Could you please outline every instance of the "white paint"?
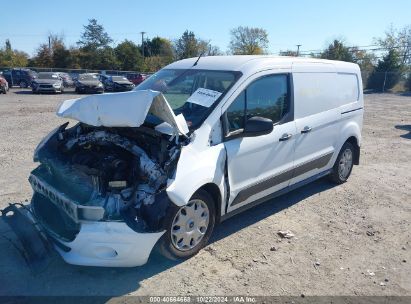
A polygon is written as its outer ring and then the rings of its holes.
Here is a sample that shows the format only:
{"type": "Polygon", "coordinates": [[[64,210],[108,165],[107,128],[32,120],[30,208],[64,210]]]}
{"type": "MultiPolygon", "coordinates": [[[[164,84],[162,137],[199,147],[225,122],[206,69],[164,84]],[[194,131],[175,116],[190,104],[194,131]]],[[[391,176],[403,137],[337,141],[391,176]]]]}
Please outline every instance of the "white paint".
{"type": "Polygon", "coordinates": [[[188,102],[200,105],[207,108],[211,106],[211,105],[223,94],[219,92],[203,88],[199,88],[187,99],[187,103],[188,102]]]}
{"type": "Polygon", "coordinates": [[[57,115],[61,117],[74,119],[93,126],[120,127],[138,127],[142,125],[148,113],[153,114],[169,124],[173,127],[174,132],[184,134],[188,134],[188,127],[184,117],[177,118],[166,99],[160,92],[149,90],[140,90],[127,92],[97,95],[92,95],[77,99],[67,100],[62,103],[57,111],[57,115]]]}
{"type": "MultiPolygon", "coordinates": [[[[226,94],[204,122],[193,134],[188,145],[182,147],[175,174],[168,182],[166,191],[170,199],[178,206],[186,205],[193,194],[208,182],[218,186],[222,200],[220,214],[224,215],[226,208],[227,192],[224,172],[226,161],[228,162],[228,175],[230,187],[229,205],[238,192],[250,186],[330,152],[335,152],[329,164],[254,195],[238,206],[243,206],[254,200],[311,176],[317,172],[331,167],[335,160],[342,145],[348,137],[355,136],[361,143],[362,110],[341,114],[345,112],[363,107],[363,101],[360,69],[354,64],[341,62],[289,57],[257,56],[215,56],[201,58],[197,65],[193,67],[196,58],[179,61],[166,67],[183,69],[187,68],[200,69],[241,71],[243,75],[226,94]],[[223,133],[214,129],[221,126],[220,121],[223,114],[236,97],[254,80],[262,75],[268,75],[277,73],[289,73],[293,76],[295,117],[293,121],[282,124],[275,125],[271,134],[256,137],[238,138],[227,141],[217,137],[223,133]],[[284,132],[292,135],[290,140],[283,142],[277,141],[284,132]],[[338,76],[342,73],[356,75],[357,88],[353,77],[338,76]],[[313,130],[306,134],[301,134],[302,129],[307,126],[313,130]]],[[[136,233],[123,223],[98,222],[83,224],[80,233],[73,242],[65,244],[73,249],[69,253],[59,252],[68,263],[82,265],[105,266],[133,266],[145,263],[154,245],[164,232],[156,233],[136,233]],[[117,252],[116,257],[111,249],[117,252]]],[[[127,93],[111,94],[90,97],[91,102],[66,101],[58,112],[60,116],[74,118],[80,121],[128,126],[137,126],[142,124],[148,112],[155,113],[169,125],[161,124],[156,129],[164,131],[177,130],[184,135],[186,130],[182,118],[176,118],[169,105],[159,92],[136,91],[127,93]]],[[[228,212],[238,208],[228,206],[228,212]]]]}
{"type": "Polygon", "coordinates": [[[154,233],[138,233],[129,228],[125,223],[119,222],[90,222],[81,224],[81,230],[73,242],[64,242],[60,240],[63,244],[71,248],[69,252],[64,251],[55,246],[56,249],[67,263],[77,265],[112,267],[132,267],[142,265],[146,263],[153,247],[165,231],[154,233]]]}
{"type": "MultiPolygon", "coordinates": [[[[230,203],[241,190],[288,170],[292,170],[296,166],[315,159],[327,153],[338,151],[349,136],[354,136],[361,141],[362,111],[357,112],[357,117],[361,117],[361,121],[355,118],[357,127],[345,132],[348,122],[341,121],[341,112],[363,106],[360,70],[357,65],[351,63],[314,59],[287,57],[261,56],[214,56],[202,58],[194,69],[239,70],[244,74],[224,97],[205,121],[195,132],[191,143],[182,150],[175,177],[169,181],[167,192],[171,200],[179,206],[187,204],[192,194],[204,184],[212,182],[219,186],[223,203],[226,201],[225,186],[221,183],[225,177],[217,178],[223,173],[224,165],[216,149],[221,143],[226,147],[229,170],[228,174],[230,187],[230,203]],[[215,134],[222,134],[214,130],[219,124],[221,116],[235,99],[251,82],[263,75],[290,73],[297,81],[293,83],[296,97],[295,102],[295,120],[281,125],[275,125],[272,134],[257,137],[239,138],[224,142],[220,139],[215,138],[215,134]],[[354,78],[346,79],[345,75],[338,79],[339,73],[355,75],[358,80],[357,88],[352,88],[354,78]],[[354,95],[358,91],[358,101],[340,106],[343,100],[350,100],[354,95]],[[278,142],[283,133],[291,134],[293,138],[284,142],[278,142]],[[313,126],[312,132],[305,134],[300,133],[305,126],[313,126]],[[337,87],[343,90],[342,94],[337,87]]],[[[253,196],[237,206],[240,207],[298,181],[298,179],[292,179],[253,196]]],[[[171,64],[166,68],[190,68],[196,59],[188,59],[171,64]]],[[[330,168],[338,153],[334,155],[326,167],[314,170],[303,175],[304,179],[313,175],[318,171],[330,168]]],[[[228,212],[238,207],[233,208],[229,206],[228,212]]],[[[225,206],[223,205],[221,212],[223,215],[225,206]]]]}

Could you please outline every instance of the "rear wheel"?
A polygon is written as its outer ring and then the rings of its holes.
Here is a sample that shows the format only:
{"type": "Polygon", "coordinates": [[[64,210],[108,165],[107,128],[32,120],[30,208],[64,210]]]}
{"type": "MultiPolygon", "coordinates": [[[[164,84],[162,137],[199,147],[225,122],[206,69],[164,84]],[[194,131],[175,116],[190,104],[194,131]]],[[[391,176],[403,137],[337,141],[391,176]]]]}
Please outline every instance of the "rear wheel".
{"type": "Polygon", "coordinates": [[[330,180],[338,184],[342,184],[342,183],[346,182],[351,173],[353,166],[354,152],[354,148],[352,144],[348,142],[346,142],[341,149],[334,165],[330,174],[330,180]]]}
{"type": "Polygon", "coordinates": [[[216,212],[214,202],[211,196],[205,190],[200,190],[193,195],[187,205],[181,207],[177,207],[167,216],[166,223],[167,230],[160,241],[159,248],[161,254],[168,258],[175,260],[188,258],[194,255],[206,245],[212,233],[215,223],[215,216],[216,212]]]}

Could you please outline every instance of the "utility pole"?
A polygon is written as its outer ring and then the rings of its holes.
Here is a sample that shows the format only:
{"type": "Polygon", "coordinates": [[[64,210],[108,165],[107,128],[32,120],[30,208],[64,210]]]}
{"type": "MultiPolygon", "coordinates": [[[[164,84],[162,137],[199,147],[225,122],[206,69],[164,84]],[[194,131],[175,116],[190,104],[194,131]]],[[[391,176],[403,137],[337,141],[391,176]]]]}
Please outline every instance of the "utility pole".
{"type": "Polygon", "coordinates": [[[51,54],[51,37],[49,34],[48,39],[48,44],[49,54],[51,54]]]}
{"type": "Polygon", "coordinates": [[[142,50],[142,54],[143,58],[145,57],[144,50],[144,34],[147,32],[141,31],[143,32],[139,32],[141,33],[142,41],[141,45],[142,47],[141,46],[142,50]]]}
{"type": "Polygon", "coordinates": [[[297,52],[296,56],[298,57],[299,56],[299,52],[300,48],[302,45],[300,44],[295,45],[297,46],[297,52]]]}

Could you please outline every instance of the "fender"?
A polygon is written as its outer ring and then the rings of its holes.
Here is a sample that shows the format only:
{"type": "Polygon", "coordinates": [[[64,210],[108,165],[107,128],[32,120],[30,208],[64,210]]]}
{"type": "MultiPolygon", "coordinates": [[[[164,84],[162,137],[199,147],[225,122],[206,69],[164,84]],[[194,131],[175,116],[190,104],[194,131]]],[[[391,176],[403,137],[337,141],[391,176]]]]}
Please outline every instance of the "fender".
{"type": "Polygon", "coordinates": [[[358,116],[358,117],[355,122],[352,120],[348,121],[343,118],[341,126],[341,130],[339,134],[338,142],[336,143],[335,152],[330,162],[330,164],[334,164],[337,157],[343,145],[347,140],[347,139],[351,137],[356,137],[359,148],[361,145],[361,135],[362,117],[358,116]]]}
{"type": "Polygon", "coordinates": [[[357,139],[358,146],[361,146],[361,128],[360,124],[362,124],[362,122],[360,122],[351,120],[342,125],[342,127],[340,133],[340,139],[341,139],[338,144],[338,152],[339,150],[347,139],[353,136],[357,139]]]}
{"type": "Polygon", "coordinates": [[[222,143],[214,146],[210,146],[202,151],[196,150],[192,144],[182,148],[180,158],[178,162],[174,179],[169,180],[167,189],[166,190],[170,200],[178,206],[182,206],[187,204],[194,193],[205,184],[212,183],[216,184],[220,190],[220,194],[224,201],[225,186],[224,179],[224,169],[226,157],[226,152],[222,143]]]}

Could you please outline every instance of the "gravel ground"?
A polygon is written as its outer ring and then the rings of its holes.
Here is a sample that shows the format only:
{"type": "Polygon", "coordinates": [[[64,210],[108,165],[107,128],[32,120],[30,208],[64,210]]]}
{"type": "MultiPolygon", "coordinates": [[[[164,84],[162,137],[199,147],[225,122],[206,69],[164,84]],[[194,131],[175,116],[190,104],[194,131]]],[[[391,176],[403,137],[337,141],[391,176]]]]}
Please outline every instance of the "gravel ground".
{"type": "MultiPolygon", "coordinates": [[[[306,295],[411,295],[411,182],[411,97],[389,94],[372,94],[365,97],[365,120],[360,166],[356,166],[348,182],[337,187],[324,180],[320,180],[279,198],[272,200],[227,221],[217,227],[210,244],[196,256],[184,262],[171,262],[154,253],[146,266],[126,269],[69,266],[55,254],[47,270],[33,276],[16,249],[4,237],[0,238],[0,295],[100,295],[108,298],[124,295],[306,295]],[[291,230],[296,237],[282,240],[276,233],[283,229],[291,230]]],[[[27,179],[29,172],[33,169],[32,154],[37,143],[51,130],[63,122],[53,114],[59,102],[76,96],[69,93],[62,95],[32,95],[29,90],[13,89],[6,95],[0,95],[0,207],[5,207],[8,203],[30,200],[31,192],[27,179]]],[[[4,222],[0,222],[0,234],[14,240],[14,236],[4,222]]]]}

